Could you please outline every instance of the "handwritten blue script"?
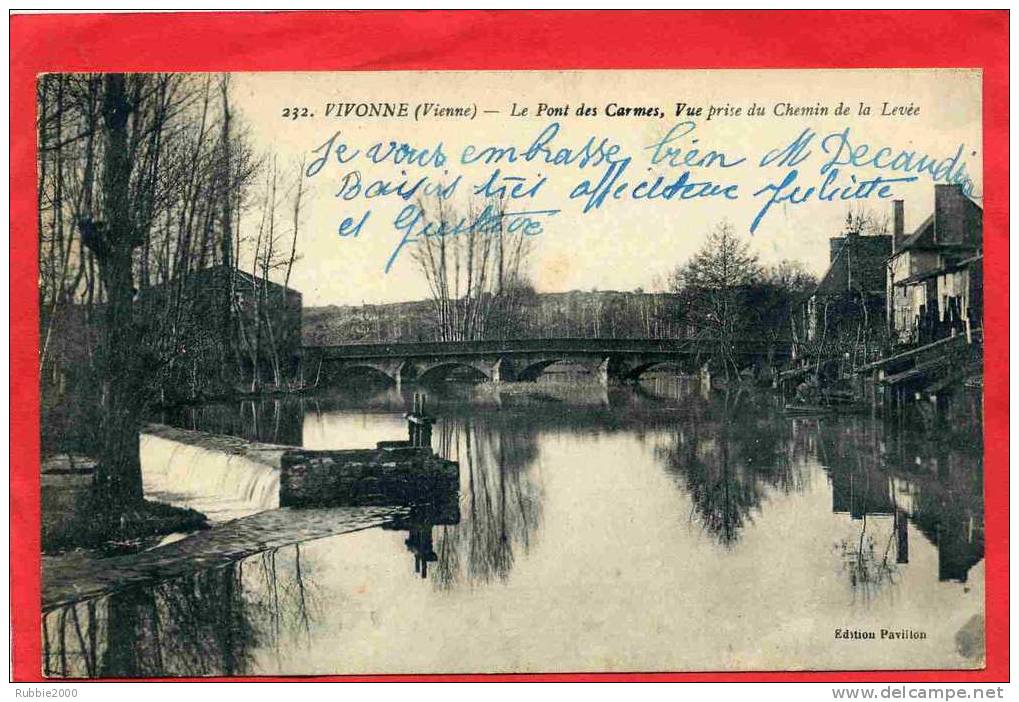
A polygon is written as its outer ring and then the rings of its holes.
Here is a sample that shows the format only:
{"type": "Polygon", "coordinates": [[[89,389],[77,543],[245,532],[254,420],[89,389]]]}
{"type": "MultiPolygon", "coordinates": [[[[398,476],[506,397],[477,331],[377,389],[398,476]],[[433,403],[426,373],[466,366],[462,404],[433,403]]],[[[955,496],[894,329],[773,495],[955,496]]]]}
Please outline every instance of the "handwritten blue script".
{"type": "Polygon", "coordinates": [[[518,235],[533,237],[542,234],[544,230],[544,223],[542,218],[556,215],[561,211],[557,209],[505,212],[488,205],[475,217],[462,217],[452,222],[429,220],[422,206],[416,203],[405,206],[393,221],[394,228],[402,234],[402,238],[393,250],[385,266],[385,273],[389,272],[406,246],[426,238],[454,238],[460,236],[476,234],[489,236],[518,235]]]}
{"type": "Polygon", "coordinates": [[[313,157],[305,169],[305,177],[330,179],[336,199],[346,204],[361,202],[368,207],[353,215],[343,211],[335,232],[343,240],[357,240],[368,226],[376,226],[370,217],[375,201],[398,202],[402,207],[390,225],[399,238],[383,268],[388,274],[409,245],[437,238],[516,235],[535,237],[545,232],[548,222],[568,205],[581,217],[623,200],[634,203],[751,200],[749,233],[756,233],[777,205],[781,208],[862,201],[882,201],[896,196],[902,186],[923,179],[959,185],[969,197],[978,197],[965,156],[977,154],[961,144],[942,155],[872,143],[847,126],[822,133],[808,126],[779,142],[741,150],[725,144],[708,145],[703,125],[690,119],[676,123],[632,152],[615,137],[591,132],[576,134],[556,120],[519,139],[447,147],[443,141],[419,142],[391,137],[354,145],[338,130],[309,151],[313,157]],[[423,201],[450,202],[459,193],[499,205],[486,205],[480,213],[434,219],[425,212],[423,201]],[[399,174],[368,177],[364,173],[380,168],[399,174]]]}

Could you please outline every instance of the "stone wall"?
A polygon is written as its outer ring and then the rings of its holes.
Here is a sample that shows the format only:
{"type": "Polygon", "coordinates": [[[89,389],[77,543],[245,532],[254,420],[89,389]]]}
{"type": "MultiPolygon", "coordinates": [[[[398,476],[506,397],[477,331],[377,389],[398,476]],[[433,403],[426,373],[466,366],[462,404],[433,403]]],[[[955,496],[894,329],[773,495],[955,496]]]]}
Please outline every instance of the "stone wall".
{"type": "Polygon", "coordinates": [[[41,471],[41,513],[42,517],[41,532],[43,544],[47,544],[76,529],[83,513],[88,511],[96,464],[94,460],[81,456],[69,454],[62,454],[45,458],[42,462],[41,471]]]}
{"type": "Polygon", "coordinates": [[[448,501],[450,495],[457,495],[459,483],[459,471],[457,463],[436,456],[429,448],[412,448],[404,442],[382,442],[379,448],[363,450],[312,451],[297,449],[286,452],[281,460],[280,506],[387,505],[409,506],[448,501]]]}

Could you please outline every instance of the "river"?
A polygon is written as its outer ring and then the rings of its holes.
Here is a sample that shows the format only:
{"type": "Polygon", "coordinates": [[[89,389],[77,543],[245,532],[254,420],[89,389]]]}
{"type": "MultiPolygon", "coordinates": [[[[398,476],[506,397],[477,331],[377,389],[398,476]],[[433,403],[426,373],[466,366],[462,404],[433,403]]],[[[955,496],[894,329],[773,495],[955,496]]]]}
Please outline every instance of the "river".
{"type": "MultiPolygon", "coordinates": [[[[691,380],[663,377],[626,388],[540,384],[527,392],[458,386],[429,394],[429,408],[437,417],[432,448],[460,464],[459,508],[443,518],[412,516],[384,527],[303,541],[174,580],[137,585],[46,614],[44,666],[48,675],[161,676],[472,672],[660,671],[978,667],[982,665],[984,588],[982,448],[979,435],[893,426],[865,414],[790,419],[776,397],[746,392],[704,392],[691,380]]],[[[178,426],[312,448],[361,448],[406,436],[407,391],[362,388],[317,396],[191,408],[157,418],[178,426]]]]}

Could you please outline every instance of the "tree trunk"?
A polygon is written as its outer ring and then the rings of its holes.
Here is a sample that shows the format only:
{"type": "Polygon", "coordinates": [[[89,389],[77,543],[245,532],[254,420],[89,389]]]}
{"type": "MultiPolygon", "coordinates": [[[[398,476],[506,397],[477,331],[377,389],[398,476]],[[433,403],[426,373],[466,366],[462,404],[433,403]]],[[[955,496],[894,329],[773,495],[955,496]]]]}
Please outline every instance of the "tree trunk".
{"type": "Polygon", "coordinates": [[[99,352],[102,394],[100,409],[97,481],[98,496],[111,513],[123,512],[141,503],[143,496],[139,452],[139,419],[143,390],[140,379],[138,335],[134,331],[133,304],[132,254],[139,241],[131,219],[129,192],[131,168],[127,145],[127,128],[130,109],[123,74],[111,74],[104,77],[103,115],[105,134],[105,161],[103,177],[105,228],[95,224],[86,239],[96,256],[108,299],[104,315],[99,352]]]}

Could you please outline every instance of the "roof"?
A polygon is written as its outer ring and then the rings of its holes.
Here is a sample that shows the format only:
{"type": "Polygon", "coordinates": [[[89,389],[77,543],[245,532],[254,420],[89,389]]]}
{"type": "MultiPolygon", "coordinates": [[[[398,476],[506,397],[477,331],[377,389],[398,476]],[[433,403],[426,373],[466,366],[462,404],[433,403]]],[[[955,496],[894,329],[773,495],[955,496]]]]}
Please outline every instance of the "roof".
{"type": "Polygon", "coordinates": [[[896,254],[907,249],[930,248],[936,248],[934,240],[934,215],[932,212],[924,221],[915,231],[915,232],[905,239],[897,249],[896,254]]]}
{"type": "Polygon", "coordinates": [[[845,247],[839,248],[839,250],[826,271],[815,287],[811,295],[815,295],[820,291],[827,288],[833,284],[832,282],[835,275],[836,265],[840,260],[843,254],[845,247]]]}
{"type": "MultiPolygon", "coordinates": [[[[871,286],[873,291],[884,292],[885,254],[881,249],[890,249],[892,239],[887,235],[856,235],[847,237],[836,253],[825,273],[811,294],[812,297],[820,293],[831,293],[838,294],[842,292],[841,283],[835,280],[836,276],[840,275],[847,255],[851,255],[854,248],[863,255],[859,259],[863,262],[857,266],[863,268],[862,273],[856,275],[857,279],[867,277],[868,269],[866,262],[872,262],[870,273],[879,268],[882,279],[880,286],[875,284],[871,286]]],[[[847,274],[846,288],[849,284],[847,274]]]]}
{"type": "Polygon", "coordinates": [[[930,270],[919,272],[901,280],[895,281],[894,284],[897,287],[903,287],[935,277],[945,272],[945,270],[941,268],[936,268],[930,270]]]}
{"type": "Polygon", "coordinates": [[[265,283],[273,289],[284,289],[290,293],[300,295],[299,291],[270,280],[265,280],[241,269],[227,266],[223,264],[190,270],[182,276],[165,281],[141,287],[141,291],[158,291],[172,284],[177,284],[182,277],[188,285],[208,284],[210,278],[217,279],[229,280],[228,276],[232,273],[235,280],[239,280],[248,285],[256,286],[265,283]]]}
{"type": "Polygon", "coordinates": [[[907,237],[898,245],[892,257],[909,250],[979,249],[982,238],[982,208],[962,192],[960,187],[940,184],[935,187],[934,207],[932,212],[911,235],[907,237]]]}
{"type": "Polygon", "coordinates": [[[956,262],[949,262],[942,266],[928,270],[919,272],[894,283],[895,286],[902,287],[925,280],[944,274],[970,267],[977,262],[982,261],[982,253],[964,260],[956,262]]]}

